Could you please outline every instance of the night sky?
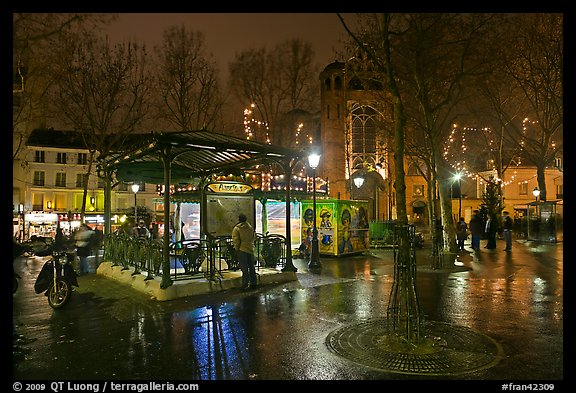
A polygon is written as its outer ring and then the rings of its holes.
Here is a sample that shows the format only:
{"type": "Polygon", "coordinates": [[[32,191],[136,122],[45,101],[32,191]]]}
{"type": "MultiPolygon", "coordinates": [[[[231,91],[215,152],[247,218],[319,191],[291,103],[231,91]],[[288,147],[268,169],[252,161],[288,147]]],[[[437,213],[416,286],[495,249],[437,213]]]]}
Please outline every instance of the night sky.
{"type": "Polygon", "coordinates": [[[229,62],[234,60],[235,54],[246,49],[266,47],[270,48],[288,39],[300,38],[311,43],[315,53],[315,60],[322,68],[336,59],[334,49],[340,50],[341,42],[346,35],[344,28],[335,13],[121,13],[115,22],[102,32],[108,33],[112,40],[145,42],[150,50],[161,42],[163,31],[170,26],[185,24],[188,28],[204,33],[208,52],[212,53],[222,72],[227,74],[229,62]]]}

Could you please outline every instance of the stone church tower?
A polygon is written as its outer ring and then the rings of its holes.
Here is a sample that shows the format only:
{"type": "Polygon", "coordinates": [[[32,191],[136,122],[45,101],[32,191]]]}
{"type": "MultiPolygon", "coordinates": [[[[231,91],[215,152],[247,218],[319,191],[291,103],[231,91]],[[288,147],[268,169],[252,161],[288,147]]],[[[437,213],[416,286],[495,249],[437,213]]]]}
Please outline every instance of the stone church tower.
{"type": "Polygon", "coordinates": [[[330,196],[339,199],[362,199],[369,201],[370,219],[387,220],[395,218],[394,197],[390,175],[393,171],[393,157],[389,147],[390,142],[386,136],[392,134],[391,111],[391,104],[381,81],[362,51],[358,51],[356,55],[345,62],[336,61],[326,66],[320,75],[321,93],[321,138],[322,156],[318,175],[329,180],[330,196]],[[356,178],[362,178],[365,182],[355,184],[356,178]]]}

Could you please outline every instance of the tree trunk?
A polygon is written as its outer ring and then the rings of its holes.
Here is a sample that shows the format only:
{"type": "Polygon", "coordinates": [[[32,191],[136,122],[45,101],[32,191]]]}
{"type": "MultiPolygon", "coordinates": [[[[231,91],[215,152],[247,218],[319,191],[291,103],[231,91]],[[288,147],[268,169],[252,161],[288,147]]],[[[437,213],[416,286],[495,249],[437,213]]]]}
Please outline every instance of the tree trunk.
{"type": "Polygon", "coordinates": [[[547,199],[546,187],[545,172],[545,165],[538,165],[537,168],[537,179],[538,187],[540,191],[540,193],[539,197],[540,201],[546,201],[547,199]]]}

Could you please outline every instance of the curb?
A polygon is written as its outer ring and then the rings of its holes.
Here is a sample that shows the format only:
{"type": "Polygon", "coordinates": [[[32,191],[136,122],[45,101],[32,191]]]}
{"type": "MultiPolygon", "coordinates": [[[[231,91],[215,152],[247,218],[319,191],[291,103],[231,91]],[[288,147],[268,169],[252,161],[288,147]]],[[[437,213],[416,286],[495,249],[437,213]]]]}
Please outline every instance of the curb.
{"type": "MultiPolygon", "coordinates": [[[[160,301],[167,301],[189,296],[218,292],[241,287],[242,271],[227,271],[222,273],[222,277],[215,279],[209,279],[202,276],[190,279],[174,281],[172,285],[165,289],[161,289],[161,277],[148,278],[147,273],[138,273],[134,274],[135,270],[133,267],[125,268],[119,265],[113,266],[113,262],[101,262],[96,271],[96,273],[126,285],[148,296],[152,299],[160,301]]],[[[259,284],[264,285],[293,281],[297,281],[297,277],[295,272],[284,272],[270,268],[261,268],[257,270],[259,277],[259,284]]]]}

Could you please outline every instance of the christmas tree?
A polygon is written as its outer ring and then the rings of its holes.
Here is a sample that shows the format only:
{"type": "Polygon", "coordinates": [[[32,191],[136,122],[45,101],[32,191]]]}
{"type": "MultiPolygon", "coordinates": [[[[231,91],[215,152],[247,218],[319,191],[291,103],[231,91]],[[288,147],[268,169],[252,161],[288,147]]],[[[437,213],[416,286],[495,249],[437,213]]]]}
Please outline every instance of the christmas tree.
{"type": "Polygon", "coordinates": [[[500,216],[503,209],[501,189],[500,188],[500,184],[494,180],[494,176],[490,176],[487,183],[486,188],[482,195],[482,202],[479,209],[482,218],[485,220],[490,217],[494,220],[500,224],[500,216]]]}

